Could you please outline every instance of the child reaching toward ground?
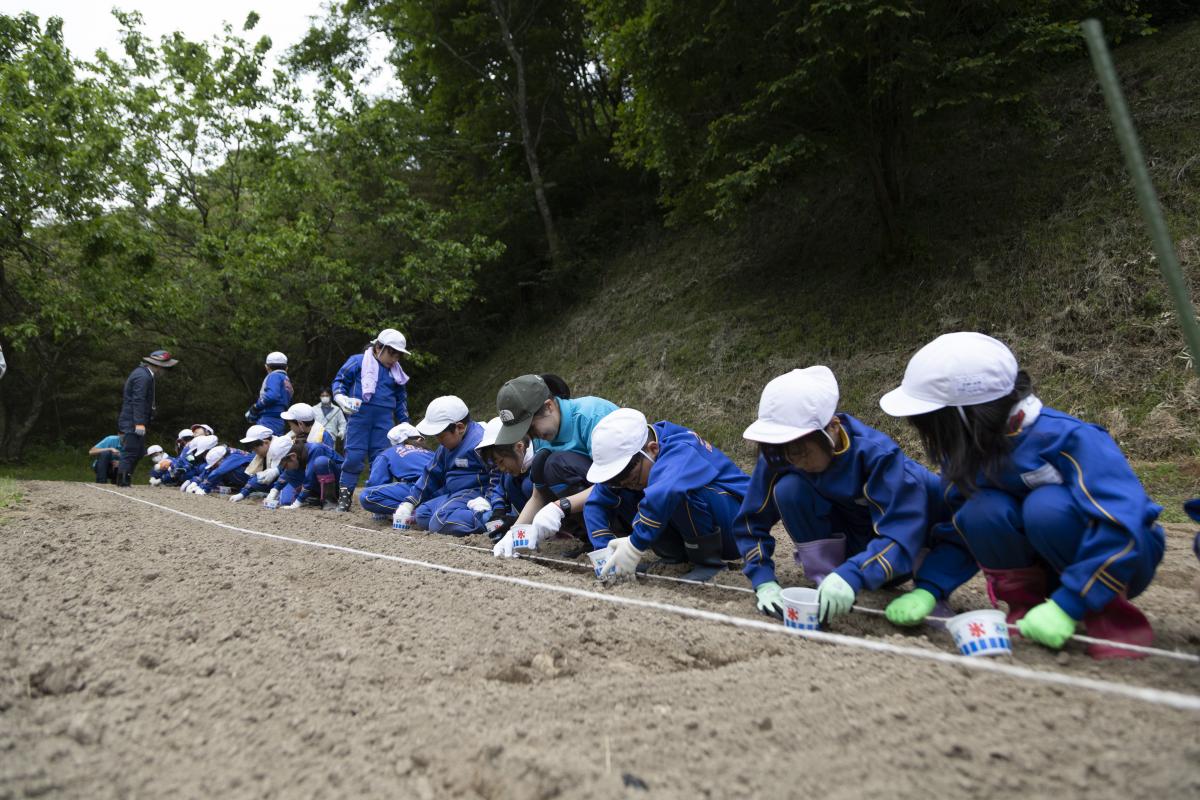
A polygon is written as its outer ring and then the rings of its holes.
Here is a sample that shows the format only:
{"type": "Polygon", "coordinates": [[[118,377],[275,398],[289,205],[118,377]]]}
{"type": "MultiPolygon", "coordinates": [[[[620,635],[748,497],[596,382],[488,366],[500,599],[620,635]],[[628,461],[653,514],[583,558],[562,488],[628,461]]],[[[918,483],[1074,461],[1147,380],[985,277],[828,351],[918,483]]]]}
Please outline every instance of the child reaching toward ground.
{"type": "Polygon", "coordinates": [[[401,423],[389,430],[388,437],[391,446],[375,458],[365,487],[360,495],[360,505],[370,513],[391,516],[408,496],[412,494],[417,481],[434,458],[434,453],[424,447],[424,439],[414,426],[408,423],[401,423]]]}
{"type": "MultiPolygon", "coordinates": [[[[298,509],[307,501],[318,507],[333,508],[335,488],[344,458],[327,444],[299,439],[290,442],[291,447],[279,457],[278,466],[280,477],[275,487],[279,492],[279,509],[298,509]]],[[[269,450],[277,455],[284,449],[282,443],[289,443],[285,437],[277,437],[269,450]]]]}
{"type": "Polygon", "coordinates": [[[277,481],[279,473],[278,468],[268,468],[267,459],[270,446],[275,437],[270,428],[260,425],[251,425],[240,443],[247,447],[252,457],[244,469],[248,479],[241,489],[230,496],[230,502],[235,503],[243,501],[253,492],[268,492],[277,481]]]}
{"type": "Polygon", "coordinates": [[[482,531],[490,506],[484,497],[490,484],[491,472],[475,448],[483,437],[483,427],[471,419],[467,406],[459,397],[449,395],[436,398],[428,405],[424,418],[415,426],[422,435],[435,437],[440,444],[432,460],[393,517],[402,524],[415,525],[431,532],[462,536],[482,531]]]}
{"type": "MultiPolygon", "coordinates": [[[[1007,345],[981,333],[962,332],[943,335],[919,350],[909,361],[901,385],[880,400],[881,409],[893,416],[907,418],[920,436],[930,459],[941,466],[944,495],[953,512],[952,523],[984,570],[992,599],[1007,602],[1009,624],[1016,622],[1021,634],[1052,649],[1062,648],[1082,621],[1091,637],[1147,646],[1154,636],[1146,616],[1128,601],[1147,588],[1164,553],[1164,530],[1155,522],[1162,508],[1151,501],[1116,443],[1103,429],[1042,405],[1007,345]]],[[[1096,658],[1136,658],[1138,653],[1094,643],[1087,650],[1096,658]]]]}
{"type": "Polygon", "coordinates": [[[978,570],[972,558],[956,541],[930,532],[946,515],[940,499],[938,477],[907,457],[893,440],[851,416],[837,411],[840,395],[836,379],[827,366],[793,370],[770,381],[762,392],[757,420],[744,431],[745,439],[758,443],[760,452],[735,528],[747,575],[756,591],[758,609],[769,615],[782,616],[783,604],[772,558],[775,545],[770,529],[780,520],[795,543],[795,558],[808,578],[818,584],[820,619],[825,623],[850,610],[858,593],[905,581],[915,570],[925,548],[931,548],[916,579],[921,619],[978,570]]]}
{"type": "Polygon", "coordinates": [[[646,549],[652,549],[667,562],[690,562],[698,568],[724,568],[724,562],[739,558],[733,531],[734,521],[750,480],[725,454],[694,432],[666,420],[649,424],[642,412],[624,407],[602,418],[592,434],[592,465],[586,476],[594,485],[585,510],[585,520],[594,546],[607,548],[608,556],[600,577],[633,575],[646,549]],[[628,535],[616,538],[615,531],[628,530],[628,535]]]}

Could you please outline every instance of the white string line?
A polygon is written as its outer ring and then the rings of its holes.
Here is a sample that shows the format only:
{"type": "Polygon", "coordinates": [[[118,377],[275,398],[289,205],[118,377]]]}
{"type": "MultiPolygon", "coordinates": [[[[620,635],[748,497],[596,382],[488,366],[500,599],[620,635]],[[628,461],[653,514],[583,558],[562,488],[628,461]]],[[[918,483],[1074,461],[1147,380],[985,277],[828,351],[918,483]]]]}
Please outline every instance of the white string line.
{"type": "Polygon", "coordinates": [[[394,562],[472,578],[509,584],[601,602],[657,611],[775,634],[787,635],[887,654],[907,656],[1032,681],[1089,690],[1180,710],[1200,712],[1200,696],[1033,669],[994,661],[987,658],[972,658],[816,630],[793,629],[775,623],[744,618],[700,609],[540,582],[517,577],[477,571],[322,542],[247,529],[192,514],[91,484],[82,485],[197,521],[245,534],[316,548],[394,562]]]}
{"type": "MultiPolygon", "coordinates": [[[[1079,643],[1103,645],[1154,656],[1170,658],[1191,663],[1200,663],[1200,655],[1184,652],[1118,642],[1091,637],[1081,634],[1075,634],[1070,639],[1079,643]]],[[[638,573],[638,577],[667,581],[730,591],[754,594],[753,589],[722,584],[710,581],[706,582],[649,573],[638,573]]],[[[594,571],[591,565],[578,562],[522,553],[514,557],[564,565],[594,571]]],[[[492,549],[453,542],[433,540],[433,543],[492,554],[492,549]]],[[[870,615],[885,616],[885,610],[856,605],[852,605],[853,610],[870,615]]],[[[374,529],[361,526],[346,524],[346,528],[374,533],[386,533],[389,529],[374,529]]],[[[947,623],[950,617],[927,616],[924,621],[947,623]]],[[[1018,626],[1014,624],[1005,624],[1010,631],[1019,631],[1018,626]]],[[[406,534],[411,538],[418,539],[422,538],[406,534]]]]}

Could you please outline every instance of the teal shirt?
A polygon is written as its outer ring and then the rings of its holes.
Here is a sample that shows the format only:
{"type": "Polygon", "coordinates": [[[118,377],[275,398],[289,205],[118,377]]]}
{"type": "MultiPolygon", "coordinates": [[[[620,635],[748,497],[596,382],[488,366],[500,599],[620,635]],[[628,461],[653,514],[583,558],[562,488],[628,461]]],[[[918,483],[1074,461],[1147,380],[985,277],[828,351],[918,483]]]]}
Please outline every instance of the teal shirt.
{"type": "MultiPolygon", "coordinates": [[[[122,451],[122,444],[121,437],[117,435],[108,435],[94,445],[94,449],[107,449],[114,448],[122,451]]],[[[95,469],[96,459],[92,463],[92,468],[95,469]]]]}
{"type": "Polygon", "coordinates": [[[546,450],[554,452],[571,451],[590,457],[592,431],[600,420],[618,408],[615,404],[602,398],[589,396],[572,399],[558,399],[561,421],[557,436],[551,441],[533,439],[535,451],[546,450]]]}

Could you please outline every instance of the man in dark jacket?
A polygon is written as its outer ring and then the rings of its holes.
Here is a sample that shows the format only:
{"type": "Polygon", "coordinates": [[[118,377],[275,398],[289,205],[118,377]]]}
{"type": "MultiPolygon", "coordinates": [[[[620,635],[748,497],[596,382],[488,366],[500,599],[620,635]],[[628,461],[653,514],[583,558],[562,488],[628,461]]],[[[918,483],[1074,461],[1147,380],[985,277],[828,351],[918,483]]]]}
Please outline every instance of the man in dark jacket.
{"type": "Polygon", "coordinates": [[[155,378],[166,369],[174,366],[179,362],[166,350],[157,350],[142,359],[141,363],[131,372],[124,386],[123,403],[118,420],[118,430],[122,438],[122,451],[117,479],[117,486],[129,486],[134,468],[146,450],[145,438],[147,425],[153,418],[155,407],[155,378]]]}

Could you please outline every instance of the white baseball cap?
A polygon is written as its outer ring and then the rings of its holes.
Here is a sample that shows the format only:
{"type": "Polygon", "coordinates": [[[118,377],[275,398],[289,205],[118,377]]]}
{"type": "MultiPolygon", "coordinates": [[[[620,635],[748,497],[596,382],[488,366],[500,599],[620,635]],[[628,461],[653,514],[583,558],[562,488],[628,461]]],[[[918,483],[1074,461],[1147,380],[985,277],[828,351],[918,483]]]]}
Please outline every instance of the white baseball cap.
{"type": "Polygon", "coordinates": [[[197,457],[206,452],[217,445],[219,441],[217,437],[213,435],[202,435],[194,438],[191,444],[191,451],[193,455],[197,457]]]}
{"type": "Polygon", "coordinates": [[[433,436],[440,433],[450,425],[460,421],[469,416],[469,411],[464,401],[453,395],[447,395],[436,398],[430,402],[425,412],[425,416],[416,426],[419,433],[425,436],[433,436]]]}
{"type": "Polygon", "coordinates": [[[178,434],[176,439],[190,439],[194,438],[194,434],[190,428],[186,428],[181,430],[178,434]]]}
{"type": "Polygon", "coordinates": [[[287,356],[283,353],[278,351],[273,351],[266,356],[265,363],[266,365],[275,366],[287,366],[288,362],[287,356]]]}
{"type": "Polygon", "coordinates": [[[1018,373],[1018,363],[1007,346],[992,337],[977,332],[957,332],[940,336],[917,351],[908,362],[901,385],[880,398],[881,409],[890,416],[905,417],[928,413],[945,407],[977,405],[999,399],[1013,391],[1018,373]]]}
{"type": "Polygon", "coordinates": [[[274,432],[267,426],[255,424],[251,426],[247,429],[245,437],[240,440],[241,443],[246,444],[258,441],[265,441],[270,439],[274,436],[274,432]]]}
{"type": "Polygon", "coordinates": [[[315,419],[315,411],[311,405],[304,403],[296,403],[280,414],[281,419],[288,421],[307,422],[313,422],[315,419]]]}
{"type": "Polygon", "coordinates": [[[406,338],[397,330],[388,328],[381,331],[372,343],[390,347],[402,353],[408,354],[410,352],[406,348],[406,338]]]}
{"type": "Polygon", "coordinates": [[[387,434],[388,440],[394,445],[398,446],[406,442],[408,439],[422,436],[416,427],[408,423],[400,423],[389,430],[387,434]]]}
{"type": "Polygon", "coordinates": [[[604,483],[621,473],[635,455],[643,449],[649,437],[648,421],[642,412],[629,408],[621,408],[603,417],[593,430],[591,440],[592,464],[586,475],[587,480],[594,484],[604,483]]]}
{"type": "Polygon", "coordinates": [[[228,448],[224,445],[220,445],[209,449],[205,458],[207,466],[211,468],[227,454],[228,448]]]}
{"type": "Polygon", "coordinates": [[[503,427],[503,423],[500,417],[498,416],[489,420],[484,426],[484,433],[479,443],[474,449],[478,451],[491,446],[495,445],[498,436],[503,427]]]}
{"type": "Polygon", "coordinates": [[[282,458],[291,452],[294,442],[291,438],[284,436],[280,436],[273,439],[268,450],[267,462],[272,465],[278,464],[282,458]]]}
{"type": "Polygon", "coordinates": [[[819,365],[801,369],[797,369],[773,379],[764,387],[760,400],[757,420],[744,430],[743,437],[748,440],[768,444],[781,444],[795,440],[827,426],[835,415],[839,400],[839,388],[835,377],[829,367],[819,365]]]}
{"type": "Polygon", "coordinates": [[[192,429],[201,428],[207,435],[211,435],[214,433],[214,429],[210,425],[202,423],[196,423],[191,426],[192,429]]]}
{"type": "Polygon", "coordinates": [[[158,445],[152,445],[147,449],[146,453],[147,457],[152,457],[156,455],[162,454],[164,452],[162,447],[158,445]]]}

